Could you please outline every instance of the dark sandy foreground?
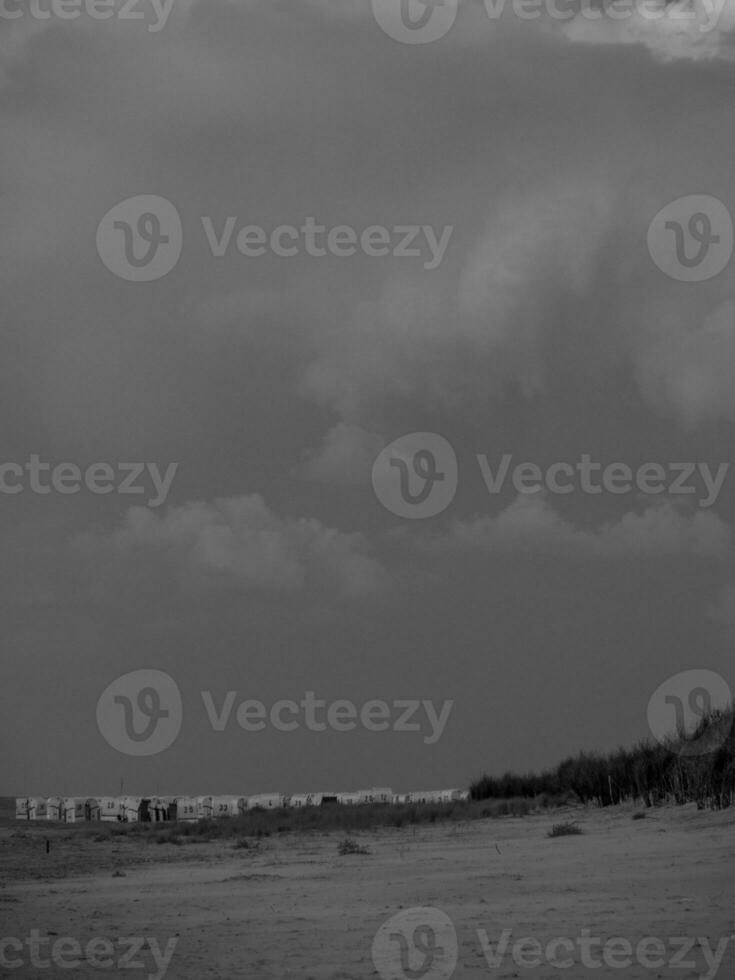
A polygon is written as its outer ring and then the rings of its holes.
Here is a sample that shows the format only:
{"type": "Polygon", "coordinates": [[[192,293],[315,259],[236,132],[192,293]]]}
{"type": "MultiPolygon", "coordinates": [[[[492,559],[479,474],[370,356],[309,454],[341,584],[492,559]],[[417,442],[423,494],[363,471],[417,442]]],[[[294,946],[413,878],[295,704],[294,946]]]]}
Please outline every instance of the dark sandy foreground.
{"type": "Polygon", "coordinates": [[[376,831],[356,838],[371,854],[339,856],[340,835],[270,837],[246,849],[234,849],[231,841],[180,846],[147,844],[133,838],[95,843],[91,834],[56,833],[49,856],[45,855],[45,832],[0,828],[0,935],[25,944],[5,944],[1,977],[167,977],[174,980],[286,977],[355,980],[379,976],[425,980],[471,977],[577,980],[582,977],[735,979],[735,812],[710,813],[690,808],[650,810],[645,820],[632,821],[632,810],[591,811],[478,821],[468,824],[376,831]],[[550,824],[575,817],[585,834],[548,840],[550,824]],[[33,932],[56,943],[69,936],[79,945],[57,949],[50,967],[31,964],[50,961],[51,941],[34,946],[33,932]],[[578,941],[586,936],[599,944],[587,948],[586,960],[578,941]],[[382,923],[398,913],[400,917],[373,941],[382,923]],[[511,930],[504,956],[498,946],[504,929],[511,930]],[[540,944],[514,947],[525,936],[540,944]]]}

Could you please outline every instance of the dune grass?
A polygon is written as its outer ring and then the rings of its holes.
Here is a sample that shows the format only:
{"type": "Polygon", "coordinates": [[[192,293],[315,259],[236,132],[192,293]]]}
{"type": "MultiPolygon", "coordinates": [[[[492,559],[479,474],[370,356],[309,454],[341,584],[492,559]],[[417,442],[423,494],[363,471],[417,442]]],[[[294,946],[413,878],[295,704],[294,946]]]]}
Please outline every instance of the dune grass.
{"type": "Polygon", "coordinates": [[[584,752],[564,760],[556,768],[540,773],[517,774],[509,771],[500,777],[484,776],[473,783],[470,794],[474,800],[537,799],[545,793],[554,798],[567,796],[583,804],[607,805],[642,802],[649,807],[669,802],[677,804],[696,803],[699,808],[722,809],[735,803],[735,704],[726,710],[712,710],[702,718],[694,731],[674,733],[663,745],[646,739],[629,749],[621,748],[607,754],[584,752]]]}
{"type": "Polygon", "coordinates": [[[547,834],[547,837],[552,838],[567,836],[581,835],[583,831],[576,822],[565,822],[554,824],[547,834]]]}

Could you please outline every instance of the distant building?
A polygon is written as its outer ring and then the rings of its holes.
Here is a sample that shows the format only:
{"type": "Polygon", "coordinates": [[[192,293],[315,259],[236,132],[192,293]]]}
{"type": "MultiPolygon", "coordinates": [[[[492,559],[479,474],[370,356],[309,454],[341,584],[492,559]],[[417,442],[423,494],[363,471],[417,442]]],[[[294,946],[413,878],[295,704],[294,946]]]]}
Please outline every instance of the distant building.
{"type": "Polygon", "coordinates": [[[407,798],[406,802],[426,804],[447,803],[451,802],[464,801],[469,800],[469,791],[456,789],[446,789],[442,790],[416,791],[406,794],[407,798]]]}
{"type": "Polygon", "coordinates": [[[150,822],[151,818],[150,807],[151,799],[134,796],[126,796],[121,798],[122,820],[129,823],[136,822],[150,822]]]}
{"type": "Polygon", "coordinates": [[[87,798],[77,797],[72,798],[64,798],[63,803],[63,814],[62,818],[66,823],[79,822],[84,822],[86,819],[86,808],[87,798]]]}
{"type": "Polygon", "coordinates": [[[213,800],[212,796],[201,796],[197,798],[197,813],[198,819],[211,819],[213,815],[213,800]]]}
{"type": "Polygon", "coordinates": [[[46,818],[47,810],[46,798],[34,797],[32,798],[16,798],[16,819],[31,821],[36,820],[41,820],[46,818]]]}
{"type": "Polygon", "coordinates": [[[216,818],[237,817],[241,811],[241,806],[244,802],[244,798],[235,796],[214,796],[212,799],[212,815],[216,818]]]}
{"type": "Polygon", "coordinates": [[[99,819],[103,822],[120,822],[123,818],[123,809],[122,798],[116,797],[100,797],[98,799],[100,810],[100,814],[99,819]]]}
{"type": "Polygon", "coordinates": [[[468,790],[462,790],[454,788],[454,789],[440,790],[441,798],[441,802],[457,802],[469,800],[470,795],[468,790]]]}
{"type": "Polygon", "coordinates": [[[248,797],[247,802],[248,809],[266,809],[266,810],[283,808],[286,804],[286,797],[278,793],[272,793],[270,794],[261,794],[248,797]]]}
{"type": "Polygon", "coordinates": [[[86,821],[99,821],[101,818],[101,807],[98,798],[87,798],[84,802],[84,817],[86,821]]]}
{"type": "Polygon", "coordinates": [[[319,792],[309,793],[295,794],[288,799],[286,805],[292,808],[301,808],[311,806],[321,806],[323,803],[337,800],[337,794],[327,794],[319,792]]]}
{"type": "Polygon", "coordinates": [[[173,797],[154,797],[149,800],[148,810],[149,814],[149,819],[153,822],[164,822],[172,819],[173,797]]]}
{"type": "Polygon", "coordinates": [[[413,791],[408,794],[408,802],[418,804],[429,804],[441,802],[441,791],[435,790],[431,790],[429,791],[413,791]]]}
{"type": "Polygon", "coordinates": [[[369,789],[335,793],[322,792],[300,793],[287,797],[279,793],[258,794],[251,796],[171,796],[146,798],[133,796],[84,798],[40,797],[16,798],[16,819],[30,821],[46,819],[52,821],[79,822],[83,821],[124,822],[159,822],[179,820],[187,822],[215,818],[234,817],[253,809],[272,810],[287,807],[296,809],[330,805],[393,804],[397,805],[465,802],[470,799],[470,790],[453,789],[414,791],[407,793],[394,793],[389,787],[374,787],[369,789]]]}
{"type": "Polygon", "coordinates": [[[393,789],[382,787],[365,790],[359,791],[359,802],[363,804],[372,804],[377,803],[384,804],[393,803],[393,789]]]}
{"type": "Polygon", "coordinates": [[[64,803],[63,798],[56,796],[52,796],[47,799],[46,804],[46,819],[50,821],[62,821],[64,818],[64,803]]]}
{"type": "Polygon", "coordinates": [[[198,812],[198,802],[197,797],[183,796],[175,798],[175,819],[178,821],[189,822],[193,822],[199,819],[198,812]]]}
{"type": "Polygon", "coordinates": [[[342,792],[337,794],[337,799],[340,805],[356,805],[362,802],[360,791],[354,791],[352,792],[342,792]]]}

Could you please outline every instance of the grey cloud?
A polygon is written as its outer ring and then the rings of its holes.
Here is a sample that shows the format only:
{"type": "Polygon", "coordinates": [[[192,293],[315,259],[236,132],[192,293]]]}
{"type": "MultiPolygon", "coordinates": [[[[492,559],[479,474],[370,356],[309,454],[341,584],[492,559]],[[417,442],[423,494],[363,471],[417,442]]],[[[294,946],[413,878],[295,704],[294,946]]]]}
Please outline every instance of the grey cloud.
{"type": "Polygon", "coordinates": [[[136,564],[154,560],[165,574],[188,590],[208,592],[218,588],[287,594],[314,587],[327,590],[330,595],[341,598],[353,598],[378,593],[388,577],[361,534],[346,534],[312,519],[279,519],[257,494],[246,497],[217,500],[212,503],[193,502],[169,509],[162,517],[144,508],[130,508],[120,527],[110,533],[88,532],[75,539],[75,550],[94,568],[132,571],[136,564]]]}
{"type": "Polygon", "coordinates": [[[589,559],[624,559],[688,555],[713,558],[728,557],[731,535],[729,527],[713,513],[699,511],[689,516],[668,502],[655,503],[639,513],[629,512],[616,521],[604,524],[593,530],[581,530],[560,516],[541,494],[518,497],[496,517],[482,516],[473,519],[454,521],[448,531],[425,540],[421,545],[434,553],[444,550],[474,551],[490,555],[507,552],[550,555],[589,559]]]}

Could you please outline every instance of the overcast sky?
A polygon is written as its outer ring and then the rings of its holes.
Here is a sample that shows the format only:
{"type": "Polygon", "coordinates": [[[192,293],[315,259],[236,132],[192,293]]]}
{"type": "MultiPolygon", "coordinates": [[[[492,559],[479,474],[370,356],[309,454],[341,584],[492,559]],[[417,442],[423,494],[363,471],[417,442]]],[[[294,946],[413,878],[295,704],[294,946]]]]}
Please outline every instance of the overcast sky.
{"type": "MultiPolygon", "coordinates": [[[[582,748],[611,748],[646,735],[648,698],[668,676],[694,667],[733,679],[735,468],[713,496],[696,470],[689,494],[671,493],[672,463],[706,462],[712,474],[731,459],[735,428],[735,263],[699,283],[665,273],[654,260],[668,231],[720,237],[702,250],[728,248],[721,212],[700,207],[688,228],[685,204],[650,246],[649,225],[670,201],[707,194],[735,214],[731,0],[710,31],[701,22],[587,17],[521,19],[510,8],[494,21],[481,2],[462,1],[444,37],[411,45],[389,35],[399,0],[177,0],[163,25],[149,0],[139,2],[145,20],[92,17],[40,19],[8,0],[24,17],[0,20],[0,388],[3,463],[71,462],[84,472],[95,463],[149,462],[160,475],[178,463],[164,498],[157,501],[149,471],[137,481],[145,494],[34,492],[27,469],[2,471],[18,492],[0,494],[2,647],[0,791],[20,795],[131,792],[152,793],[462,786],[484,772],[545,767],[582,748]],[[244,731],[234,718],[241,700],[301,700],[309,690],[323,700],[454,702],[441,736],[429,744],[423,731],[244,731]],[[161,670],[175,680],[184,706],[181,730],[167,751],[135,758],[110,745],[97,725],[98,698],[117,677],[138,670],[161,670]],[[373,485],[373,463],[382,448],[411,432],[441,435],[456,454],[458,485],[440,512],[417,519],[391,511],[373,485]],[[164,197],[179,214],[183,243],[179,260],[160,278],[138,283],[113,272],[102,257],[136,222],[102,220],[117,204],[140,195],[164,197]],[[285,236],[298,254],[242,255],[234,241],[244,226],[302,228],[309,217],[326,228],[386,228],[393,250],[402,226],[419,226],[412,254],[309,254],[303,237],[285,236]],[[667,477],[662,492],[586,493],[576,469],[568,492],[519,493],[510,478],[517,462],[577,464],[585,454],[602,465],[660,463],[667,477]],[[229,690],[238,694],[224,731],[213,730],[201,691],[219,708],[229,690]],[[495,477],[504,454],[513,455],[502,490],[489,494],[477,454],[495,477]],[[235,218],[225,255],[212,254],[229,217],[235,218]],[[448,229],[441,256],[429,243],[448,229]]],[[[450,455],[434,460],[451,486],[450,455]]]]}

